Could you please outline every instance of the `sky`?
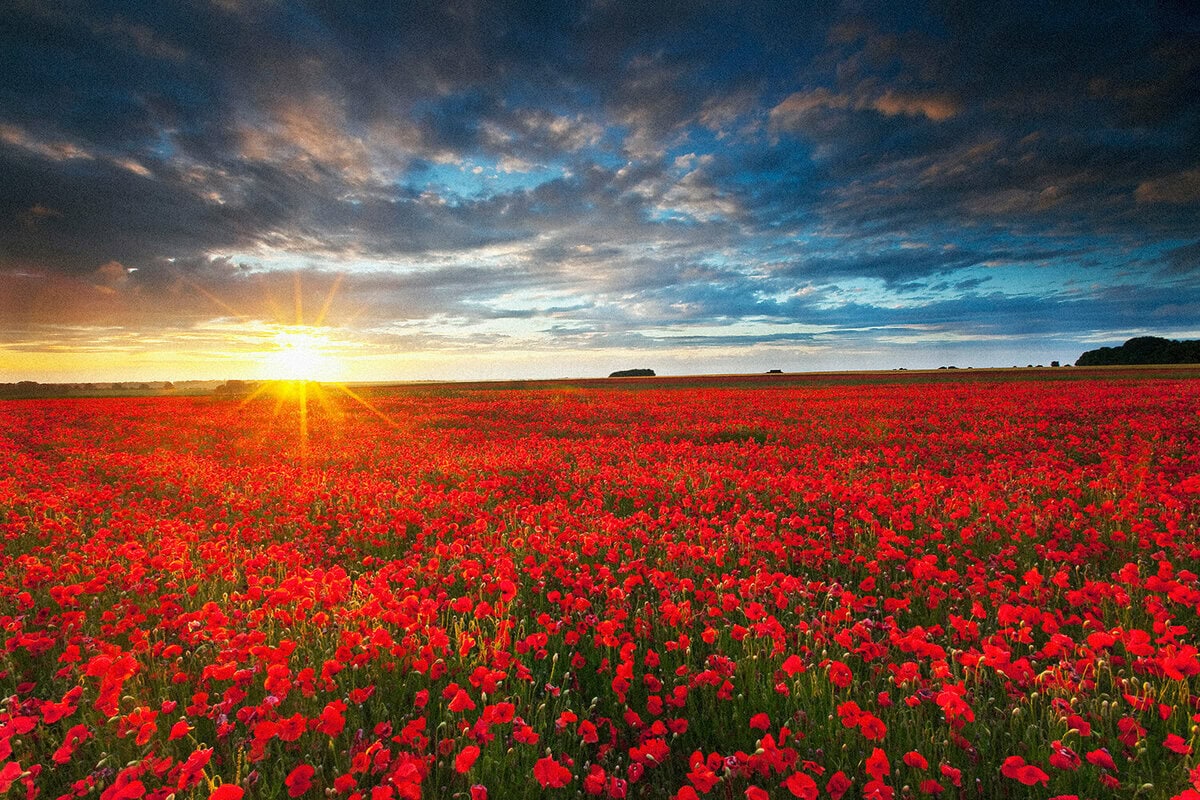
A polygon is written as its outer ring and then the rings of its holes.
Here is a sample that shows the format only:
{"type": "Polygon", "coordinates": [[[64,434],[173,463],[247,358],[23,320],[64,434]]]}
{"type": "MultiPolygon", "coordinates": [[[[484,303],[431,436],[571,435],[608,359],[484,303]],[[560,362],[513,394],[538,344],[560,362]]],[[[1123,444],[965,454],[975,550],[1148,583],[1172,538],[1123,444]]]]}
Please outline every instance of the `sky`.
{"type": "Polygon", "coordinates": [[[88,2],[0,1],[0,382],[312,377],[339,380],[485,379],[594,376],[625,368],[653,368],[660,374],[1000,366],[1074,361],[1082,351],[1140,335],[1200,339],[1200,10],[1185,0],[1127,3],[775,2],[313,2],[230,0],[88,2]]]}

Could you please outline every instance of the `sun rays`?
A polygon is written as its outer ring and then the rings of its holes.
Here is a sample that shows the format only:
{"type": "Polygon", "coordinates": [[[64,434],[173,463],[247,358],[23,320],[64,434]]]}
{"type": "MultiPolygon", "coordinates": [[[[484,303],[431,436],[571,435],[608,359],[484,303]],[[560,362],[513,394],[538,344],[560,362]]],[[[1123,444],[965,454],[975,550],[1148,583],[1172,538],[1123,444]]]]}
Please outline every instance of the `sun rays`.
{"type": "Polygon", "coordinates": [[[346,348],[346,343],[338,339],[335,329],[326,324],[326,320],[342,282],[340,275],[333,281],[319,306],[319,311],[311,321],[305,319],[304,296],[301,273],[293,273],[292,309],[281,308],[269,295],[264,298],[273,318],[266,321],[236,309],[192,281],[186,280],[199,294],[207,298],[237,320],[264,332],[261,347],[255,355],[258,366],[259,383],[241,401],[242,407],[268,396],[274,397],[275,405],[271,418],[274,422],[294,412],[297,448],[300,464],[308,466],[312,455],[311,433],[314,403],[336,428],[345,420],[347,398],[392,428],[400,428],[396,421],[342,381],[347,369],[340,352],[346,348]]]}
{"type": "Polygon", "coordinates": [[[379,408],[361,393],[342,383],[299,379],[295,380],[265,380],[239,402],[243,408],[257,401],[274,400],[274,407],[270,415],[271,425],[282,420],[285,429],[291,427],[290,419],[294,419],[297,462],[305,468],[311,464],[313,453],[313,430],[314,413],[317,409],[331,431],[336,433],[346,429],[347,401],[354,407],[361,408],[394,430],[399,430],[403,427],[391,416],[379,408]]]}

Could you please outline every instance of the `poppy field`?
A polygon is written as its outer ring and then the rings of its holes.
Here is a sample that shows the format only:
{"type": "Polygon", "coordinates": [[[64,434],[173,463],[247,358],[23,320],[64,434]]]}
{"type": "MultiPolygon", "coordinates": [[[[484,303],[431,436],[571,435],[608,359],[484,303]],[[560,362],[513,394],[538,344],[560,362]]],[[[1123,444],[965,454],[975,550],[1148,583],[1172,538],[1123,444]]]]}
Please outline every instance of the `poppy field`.
{"type": "Polygon", "coordinates": [[[41,400],[0,403],[0,798],[248,798],[675,798],[1200,798],[1200,380],[1184,376],[1072,370],[1069,377],[826,382],[640,382],[265,392],[254,396],[41,400]]]}

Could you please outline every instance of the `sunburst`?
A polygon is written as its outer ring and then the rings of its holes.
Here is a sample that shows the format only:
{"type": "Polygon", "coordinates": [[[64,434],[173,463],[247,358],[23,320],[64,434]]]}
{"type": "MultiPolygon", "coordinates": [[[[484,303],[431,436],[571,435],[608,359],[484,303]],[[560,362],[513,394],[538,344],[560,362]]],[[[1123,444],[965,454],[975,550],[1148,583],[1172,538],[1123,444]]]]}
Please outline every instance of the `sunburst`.
{"type": "MultiPolygon", "coordinates": [[[[263,381],[241,401],[244,406],[268,393],[276,398],[273,418],[279,418],[287,408],[294,408],[297,424],[297,438],[300,464],[307,465],[310,458],[309,405],[314,399],[329,417],[338,418],[344,415],[335,398],[343,394],[393,429],[401,428],[397,422],[339,379],[345,374],[345,365],[338,355],[339,343],[324,322],[344,276],[339,275],[332,284],[318,313],[311,323],[305,321],[300,273],[293,273],[294,314],[289,314],[290,320],[285,322],[277,308],[271,327],[276,330],[271,340],[272,347],[258,355],[263,381]]],[[[260,322],[232,307],[201,287],[189,281],[197,291],[229,313],[247,322],[260,322]]]]}
{"type": "Polygon", "coordinates": [[[281,381],[333,381],[342,377],[342,365],[336,356],[331,352],[333,344],[325,333],[319,329],[296,326],[290,326],[275,335],[273,339],[278,349],[262,354],[262,361],[265,379],[281,381]]]}

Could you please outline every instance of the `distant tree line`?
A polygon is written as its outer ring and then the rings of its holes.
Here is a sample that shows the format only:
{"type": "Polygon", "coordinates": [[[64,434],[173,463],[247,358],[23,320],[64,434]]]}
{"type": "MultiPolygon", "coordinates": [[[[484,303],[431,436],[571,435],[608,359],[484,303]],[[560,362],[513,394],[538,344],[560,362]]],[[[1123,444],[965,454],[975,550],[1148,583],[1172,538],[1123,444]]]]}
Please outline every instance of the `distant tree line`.
{"type": "Polygon", "coordinates": [[[82,397],[117,397],[158,395],[173,393],[177,387],[170,381],[134,382],[46,383],[31,381],[21,381],[13,383],[0,383],[0,399],[20,399],[82,397]]]}
{"type": "Polygon", "coordinates": [[[609,375],[610,378],[633,377],[654,377],[656,373],[651,369],[627,369],[613,372],[609,375]]]}
{"type": "Polygon", "coordinates": [[[1137,365],[1200,363],[1200,340],[1170,340],[1158,337],[1147,336],[1132,338],[1119,347],[1105,347],[1084,352],[1076,362],[1076,366],[1137,365]]]}

